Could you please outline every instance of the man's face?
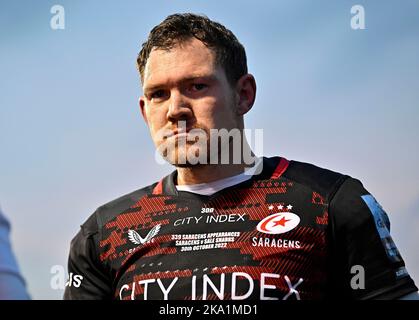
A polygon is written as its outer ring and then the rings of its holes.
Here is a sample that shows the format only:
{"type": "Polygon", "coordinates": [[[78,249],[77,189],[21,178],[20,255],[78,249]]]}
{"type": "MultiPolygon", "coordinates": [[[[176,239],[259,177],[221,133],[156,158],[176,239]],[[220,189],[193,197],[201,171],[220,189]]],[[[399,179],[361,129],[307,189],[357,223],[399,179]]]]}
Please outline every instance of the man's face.
{"type": "Polygon", "coordinates": [[[143,85],[144,96],[140,98],[140,105],[142,113],[148,125],[156,147],[166,149],[164,157],[168,162],[178,166],[191,166],[190,162],[183,163],[183,159],[188,159],[187,153],[192,151],[196,154],[203,152],[209,156],[209,135],[210,129],[225,129],[242,128],[242,123],[236,111],[236,93],[229,83],[223,68],[217,65],[215,59],[215,53],[197,39],[193,39],[175,46],[170,50],[153,49],[150,54],[145,67],[143,85]],[[201,137],[190,134],[199,131],[195,129],[203,129],[200,131],[206,133],[208,139],[205,145],[195,144],[194,137],[199,141],[203,141],[201,137]]]}

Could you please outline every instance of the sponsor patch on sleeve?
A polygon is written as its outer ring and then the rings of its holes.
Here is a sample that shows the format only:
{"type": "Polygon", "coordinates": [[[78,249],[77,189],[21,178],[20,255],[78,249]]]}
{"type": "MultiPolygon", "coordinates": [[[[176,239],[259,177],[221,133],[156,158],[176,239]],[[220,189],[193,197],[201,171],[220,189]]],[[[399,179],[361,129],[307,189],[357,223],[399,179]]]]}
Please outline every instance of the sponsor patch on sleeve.
{"type": "MultiPolygon", "coordinates": [[[[386,253],[391,262],[395,263],[399,263],[402,259],[400,254],[390,234],[389,227],[390,225],[388,217],[385,211],[377,201],[371,194],[367,194],[362,196],[361,197],[368,207],[373,216],[376,228],[383,244],[385,248],[386,253]]],[[[399,278],[409,275],[404,267],[398,269],[396,273],[396,277],[399,278]]]]}

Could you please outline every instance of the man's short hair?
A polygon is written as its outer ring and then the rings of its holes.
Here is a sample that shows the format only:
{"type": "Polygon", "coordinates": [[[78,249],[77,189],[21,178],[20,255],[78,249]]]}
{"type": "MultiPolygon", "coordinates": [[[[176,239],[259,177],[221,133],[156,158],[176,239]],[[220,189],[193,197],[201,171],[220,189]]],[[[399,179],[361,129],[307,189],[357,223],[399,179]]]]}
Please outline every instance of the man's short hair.
{"type": "Polygon", "coordinates": [[[142,43],[142,48],[137,58],[137,64],[140,74],[142,83],[144,80],[144,71],[146,63],[152,49],[170,50],[176,45],[194,38],[198,39],[215,52],[216,63],[224,69],[229,82],[233,87],[241,77],[247,73],[247,62],[245,50],[243,46],[231,31],[219,23],[213,21],[203,15],[199,15],[188,13],[170,15],[163,21],[152,29],[146,42],[142,43]]]}

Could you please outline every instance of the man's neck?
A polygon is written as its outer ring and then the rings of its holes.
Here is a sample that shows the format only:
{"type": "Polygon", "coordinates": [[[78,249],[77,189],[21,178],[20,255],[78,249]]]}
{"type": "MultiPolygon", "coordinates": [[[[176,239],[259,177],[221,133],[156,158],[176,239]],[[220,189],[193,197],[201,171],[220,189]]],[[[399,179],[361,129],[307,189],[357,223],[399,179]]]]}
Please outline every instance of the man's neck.
{"type": "MultiPolygon", "coordinates": [[[[207,183],[219,180],[240,174],[244,172],[244,170],[250,166],[244,163],[239,164],[219,164],[197,165],[190,167],[177,167],[177,185],[190,185],[194,184],[207,183]]],[[[251,167],[254,163],[250,165],[251,167]]]]}
{"type": "Polygon", "coordinates": [[[189,167],[177,167],[177,185],[187,185],[207,183],[227,178],[243,173],[248,168],[254,166],[255,162],[258,159],[251,149],[244,135],[242,136],[243,146],[241,159],[241,163],[234,163],[233,152],[233,148],[230,144],[229,156],[230,155],[228,164],[219,163],[217,164],[200,164],[189,167]],[[251,157],[246,157],[250,161],[245,161],[245,155],[249,155],[251,157]]]}

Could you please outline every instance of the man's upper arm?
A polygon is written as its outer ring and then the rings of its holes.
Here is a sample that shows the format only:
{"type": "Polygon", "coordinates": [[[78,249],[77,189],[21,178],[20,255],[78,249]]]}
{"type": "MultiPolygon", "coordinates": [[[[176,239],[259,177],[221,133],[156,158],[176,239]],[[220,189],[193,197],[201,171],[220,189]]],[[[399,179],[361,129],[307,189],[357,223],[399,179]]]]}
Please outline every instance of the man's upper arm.
{"type": "Polygon", "coordinates": [[[81,229],[72,241],[70,247],[70,252],[68,262],[68,267],[69,279],[67,283],[64,295],[64,299],[68,300],[93,299],[112,299],[111,279],[99,259],[97,252],[97,247],[99,243],[99,234],[95,219],[91,218],[81,227],[81,229]]]}
{"type": "Polygon", "coordinates": [[[417,290],[405,267],[404,262],[390,235],[390,224],[386,213],[371,194],[366,190],[358,180],[348,178],[340,187],[330,202],[331,229],[333,245],[333,259],[334,287],[345,297],[353,299],[396,299],[417,290]]]}

